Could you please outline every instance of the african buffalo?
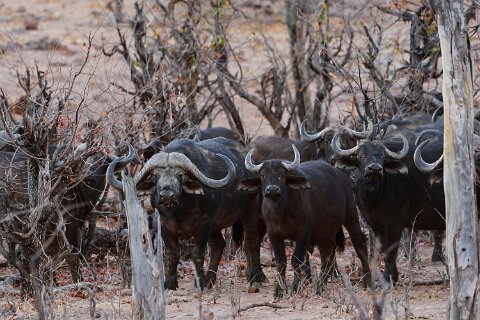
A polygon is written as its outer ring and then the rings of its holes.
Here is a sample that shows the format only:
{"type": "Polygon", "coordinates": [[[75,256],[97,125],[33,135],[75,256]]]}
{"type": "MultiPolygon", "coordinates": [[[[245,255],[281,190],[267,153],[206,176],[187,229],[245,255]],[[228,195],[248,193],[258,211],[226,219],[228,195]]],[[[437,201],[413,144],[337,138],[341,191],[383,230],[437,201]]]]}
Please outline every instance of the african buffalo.
{"type": "MultiPolygon", "coordinates": [[[[428,137],[432,136],[441,139],[443,135],[442,128],[442,124],[438,122],[432,122],[430,114],[416,114],[400,119],[394,119],[381,121],[378,125],[373,126],[373,123],[368,123],[371,130],[370,136],[374,136],[382,132],[381,137],[386,140],[395,137],[399,134],[405,136],[410,145],[426,136],[428,137]]],[[[319,148],[319,156],[323,156],[326,161],[333,164],[335,159],[332,159],[333,153],[331,146],[331,142],[337,131],[344,131],[343,127],[333,128],[327,128],[316,134],[308,134],[305,127],[306,121],[301,124],[300,133],[302,140],[316,143],[319,148]]],[[[443,231],[432,231],[435,245],[432,256],[432,261],[444,261],[442,250],[443,231]]],[[[357,140],[351,135],[345,134],[341,134],[339,138],[339,143],[342,148],[350,149],[357,144],[357,140]]],[[[413,233],[409,232],[406,234],[410,235],[413,233]]]]}
{"type": "MultiPolygon", "coordinates": [[[[430,140],[425,140],[416,147],[414,155],[414,162],[417,168],[429,176],[429,182],[432,184],[437,184],[443,187],[443,141],[437,142],[433,142],[430,140]]],[[[474,152],[476,172],[475,181],[477,200],[477,207],[480,208],[480,151],[479,153],[480,145],[480,137],[474,133],[474,152]]]]}
{"type": "MultiPolygon", "coordinates": [[[[366,283],[369,282],[368,252],[364,236],[361,231],[350,182],[347,176],[322,160],[310,161],[300,163],[300,154],[296,147],[292,145],[295,156],[293,162],[281,160],[267,160],[258,165],[252,164],[252,155],[254,151],[250,150],[245,159],[245,167],[258,176],[241,180],[237,187],[238,191],[259,193],[263,196],[262,207],[262,215],[267,227],[267,231],[276,259],[276,266],[281,278],[281,282],[285,283],[286,257],[284,243],[285,239],[295,240],[296,244],[292,260],[292,265],[295,271],[293,289],[297,290],[300,283],[302,270],[308,277],[309,269],[304,269],[308,264],[308,258],[306,254],[308,247],[315,245],[319,247],[322,259],[322,280],[319,284],[320,288],[326,278],[332,271],[336,248],[344,249],[344,237],[342,228],[343,224],[350,234],[354,247],[357,252],[362,263],[366,283]]],[[[277,282],[274,295],[277,299],[283,296],[283,289],[281,284],[277,282]]]]}
{"type": "MultiPolygon", "coordinates": [[[[166,288],[174,290],[178,287],[177,276],[177,267],[179,260],[179,239],[188,239],[193,236],[194,240],[193,260],[201,288],[212,285],[215,281],[217,270],[225,244],[221,230],[241,220],[245,230],[245,243],[247,254],[247,276],[249,283],[266,280],[260,266],[259,255],[260,247],[257,230],[257,216],[252,207],[257,206],[253,196],[235,192],[235,185],[242,179],[248,176],[249,172],[243,167],[244,148],[239,142],[223,138],[215,138],[199,142],[189,139],[180,139],[172,141],[161,151],[152,156],[135,179],[138,189],[151,190],[151,204],[159,211],[161,218],[161,233],[165,243],[166,288]],[[211,259],[206,276],[203,267],[207,242],[211,245],[211,259]]],[[[107,175],[109,183],[117,189],[122,189],[122,183],[115,178],[113,174],[115,163],[111,164],[107,175]]]]}
{"type": "MultiPolygon", "coordinates": [[[[105,187],[105,174],[110,163],[114,160],[122,165],[132,160],[135,153],[133,148],[129,148],[129,156],[120,158],[106,157],[103,152],[91,152],[84,149],[86,145],[81,145],[73,154],[80,164],[73,174],[63,176],[56,190],[67,189],[61,199],[60,207],[65,225],[65,233],[66,239],[72,247],[72,251],[66,258],[74,283],[81,280],[79,256],[82,244],[82,230],[92,211],[102,195],[105,187]],[[86,153],[90,154],[84,157],[86,153]]],[[[20,147],[14,152],[0,151],[0,188],[7,189],[7,196],[8,210],[21,214],[29,210],[28,175],[26,169],[29,155],[20,147]]],[[[60,246],[65,246],[61,237],[55,232],[56,226],[53,222],[49,228],[52,232],[52,236],[47,241],[45,248],[45,253],[51,255],[57,253],[60,246]]],[[[60,167],[65,164],[59,160],[53,164],[52,177],[58,174],[60,167]]],[[[52,146],[49,150],[50,156],[61,150],[66,150],[60,146],[52,146]]]]}
{"type": "MultiPolygon", "coordinates": [[[[197,141],[201,141],[218,137],[222,137],[233,140],[238,141],[243,145],[243,141],[238,133],[226,128],[222,127],[211,127],[213,128],[199,129],[186,129],[184,135],[188,135],[187,138],[196,140],[197,141]]],[[[161,140],[161,138],[154,138],[147,144],[141,147],[141,151],[143,152],[144,159],[148,159],[156,153],[161,151],[167,143],[161,140]]]]}
{"type": "Polygon", "coordinates": [[[337,133],[332,141],[332,148],[336,156],[335,165],[346,170],[352,171],[354,179],[356,199],[359,209],[366,220],[380,239],[382,246],[382,251],[385,256],[385,270],[384,275],[387,280],[398,281],[398,271],[396,265],[396,257],[399,243],[404,227],[423,230],[445,230],[445,220],[444,216],[445,208],[443,188],[437,185],[430,185],[428,175],[419,171],[413,162],[413,150],[406,138],[399,134],[401,141],[395,140],[382,141],[368,139],[372,131],[370,127],[368,132],[357,132],[350,129],[344,130],[351,136],[359,140],[357,146],[343,150],[339,142],[341,132],[337,133]]]}

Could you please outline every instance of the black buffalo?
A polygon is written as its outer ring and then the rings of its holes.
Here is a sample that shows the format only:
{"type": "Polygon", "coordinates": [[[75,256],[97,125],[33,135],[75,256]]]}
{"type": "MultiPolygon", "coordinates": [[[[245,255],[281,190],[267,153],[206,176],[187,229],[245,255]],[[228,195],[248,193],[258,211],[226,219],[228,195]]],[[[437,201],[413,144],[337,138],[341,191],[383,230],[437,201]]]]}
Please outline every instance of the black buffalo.
{"type": "Polygon", "coordinates": [[[332,148],[336,156],[335,165],[353,173],[357,205],[365,219],[380,239],[385,261],[385,270],[384,275],[387,280],[398,281],[398,271],[396,265],[396,258],[399,242],[404,228],[408,227],[422,230],[445,230],[445,208],[443,187],[430,184],[428,175],[419,171],[413,162],[413,146],[410,146],[406,138],[400,135],[401,141],[395,140],[384,141],[368,139],[371,132],[358,132],[347,129],[348,134],[359,140],[358,146],[348,149],[342,149],[339,142],[341,132],[337,133],[332,141],[332,148]]]}
{"type": "MultiPolygon", "coordinates": [[[[415,114],[399,119],[384,120],[375,125],[370,121],[368,126],[371,130],[369,133],[369,138],[376,136],[380,136],[385,140],[398,136],[400,134],[405,137],[410,145],[416,143],[423,138],[432,136],[442,140],[443,132],[443,122],[437,121],[432,123],[432,117],[427,114],[415,114]]],[[[300,133],[302,140],[316,143],[319,149],[318,153],[321,158],[330,163],[334,164],[334,153],[331,147],[331,142],[335,133],[347,130],[341,127],[333,128],[327,128],[316,134],[308,134],[305,128],[306,120],[301,125],[300,133]]],[[[444,261],[442,250],[442,240],[444,235],[444,231],[433,231],[435,245],[432,256],[432,261],[444,261]]],[[[357,139],[352,134],[340,134],[337,141],[340,146],[345,149],[353,148],[357,143],[357,139]]],[[[408,235],[413,234],[409,231],[408,235]]]]}
{"type": "MultiPolygon", "coordinates": [[[[177,276],[177,267],[179,260],[179,239],[188,239],[193,236],[194,240],[193,259],[201,288],[215,283],[217,270],[225,244],[221,230],[241,220],[245,230],[245,242],[248,266],[247,275],[249,282],[262,281],[266,279],[260,267],[259,254],[260,247],[257,230],[257,220],[252,206],[257,206],[252,196],[235,192],[235,185],[250,173],[243,167],[244,148],[239,142],[223,138],[215,138],[199,142],[189,139],[174,140],[161,151],[150,158],[136,178],[136,184],[139,189],[151,189],[151,205],[158,210],[161,216],[161,231],[165,244],[166,288],[174,290],[178,287],[177,276]],[[210,262],[206,275],[203,267],[207,242],[210,244],[211,254],[210,262]]],[[[110,184],[120,190],[123,185],[113,176],[113,162],[108,174],[110,184]]]]}
{"type": "Polygon", "coordinates": [[[299,151],[301,156],[301,161],[317,160],[317,149],[315,145],[304,140],[299,140],[295,141],[287,138],[276,136],[259,136],[249,144],[249,148],[254,150],[252,157],[255,162],[262,162],[269,159],[278,159],[293,160],[294,156],[291,151],[292,145],[293,143],[299,151]]]}
{"type": "MultiPolygon", "coordinates": [[[[263,196],[262,207],[262,215],[267,227],[267,232],[275,254],[277,270],[281,277],[282,282],[285,283],[286,258],[284,243],[285,239],[295,240],[296,244],[292,260],[292,265],[295,271],[293,289],[297,290],[300,283],[302,270],[309,276],[307,249],[311,246],[318,245],[322,259],[322,280],[318,283],[321,286],[333,267],[336,248],[344,249],[344,237],[342,229],[343,224],[350,234],[354,246],[360,258],[365,275],[369,280],[368,253],[364,236],[361,231],[350,181],[343,173],[321,160],[300,163],[300,155],[296,147],[292,145],[295,156],[293,162],[281,160],[268,160],[258,165],[252,163],[253,149],[248,153],[245,159],[245,164],[248,170],[257,174],[255,178],[246,178],[239,183],[237,190],[247,192],[258,192],[263,196]]],[[[278,283],[275,290],[275,297],[283,297],[283,292],[282,284],[278,283]]]]}
{"type": "MultiPolygon", "coordinates": [[[[240,135],[232,130],[222,127],[211,127],[213,128],[199,129],[191,129],[183,134],[188,137],[187,138],[196,140],[197,141],[201,141],[214,138],[221,137],[237,141],[243,144],[243,141],[240,135]]],[[[143,152],[144,159],[148,159],[158,152],[162,150],[167,143],[161,140],[161,138],[152,139],[148,144],[141,147],[141,151],[143,152]]]]}
{"type": "MultiPolygon", "coordinates": [[[[435,142],[431,140],[425,140],[416,147],[414,155],[414,163],[419,170],[429,175],[429,180],[431,184],[439,184],[443,187],[443,141],[435,142]]],[[[475,183],[477,199],[477,207],[480,207],[480,156],[479,152],[480,148],[480,137],[474,133],[474,154],[476,174],[475,177],[475,183]]]]}
{"type": "MultiPolygon", "coordinates": [[[[65,233],[66,239],[72,247],[72,251],[66,258],[74,283],[82,280],[80,269],[79,256],[82,245],[83,228],[89,219],[92,211],[102,195],[105,187],[105,175],[108,167],[113,160],[122,165],[132,160],[134,155],[134,150],[130,148],[129,156],[120,158],[108,157],[102,152],[92,152],[83,149],[85,145],[81,145],[71,157],[78,158],[76,163],[82,163],[73,173],[68,175],[63,172],[61,181],[57,186],[56,190],[66,190],[61,199],[60,207],[65,225],[65,233]],[[88,153],[88,156],[81,156],[88,153]]],[[[26,171],[28,156],[26,152],[18,148],[15,152],[0,152],[0,187],[7,189],[7,197],[8,209],[18,214],[26,213],[29,208],[28,181],[28,175],[26,171]]],[[[62,239],[55,231],[57,225],[53,224],[49,227],[51,234],[45,246],[45,253],[51,255],[57,253],[60,246],[65,246],[62,239]]],[[[53,166],[51,175],[54,179],[56,174],[64,163],[57,161],[53,166]]],[[[53,146],[49,149],[50,157],[59,150],[66,151],[60,146],[53,146]]]]}

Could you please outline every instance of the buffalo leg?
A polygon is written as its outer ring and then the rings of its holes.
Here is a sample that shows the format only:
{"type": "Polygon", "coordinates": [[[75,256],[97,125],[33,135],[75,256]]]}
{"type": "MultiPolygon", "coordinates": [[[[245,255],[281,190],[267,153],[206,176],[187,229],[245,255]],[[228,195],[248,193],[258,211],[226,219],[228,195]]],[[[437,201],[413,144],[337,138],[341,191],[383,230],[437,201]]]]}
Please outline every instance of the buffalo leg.
{"type": "Polygon", "coordinates": [[[368,261],[368,248],[366,242],[366,238],[361,229],[360,228],[359,224],[354,222],[348,219],[345,223],[345,227],[349,234],[354,248],[361,262],[362,267],[364,275],[363,280],[363,286],[365,287],[373,285],[371,277],[370,267],[368,261]]]}
{"type": "Polygon", "coordinates": [[[200,235],[195,237],[195,242],[193,252],[193,262],[195,266],[196,274],[197,278],[195,282],[197,286],[199,285],[201,290],[208,286],[207,279],[205,275],[204,265],[205,257],[206,246],[208,241],[208,234],[203,233],[200,235]]]}
{"type": "Polygon", "coordinates": [[[73,248],[71,253],[66,256],[66,261],[70,269],[71,275],[72,275],[72,279],[74,283],[81,282],[83,278],[82,277],[80,269],[80,258],[79,258],[82,239],[81,231],[79,223],[73,219],[66,225],[65,237],[66,236],[73,248]]]}
{"type": "Polygon", "coordinates": [[[66,261],[70,269],[72,277],[73,282],[75,283],[83,281],[83,278],[80,271],[80,261],[79,257],[80,253],[74,249],[75,251],[71,253],[66,256],[66,261]]]}
{"type": "MultiPolygon", "coordinates": [[[[291,261],[292,267],[294,271],[293,290],[294,292],[298,292],[300,283],[302,278],[302,272],[305,268],[305,266],[309,263],[306,257],[306,252],[307,247],[304,241],[299,241],[297,240],[294,252],[291,261]]],[[[304,233],[300,233],[307,239],[311,238],[304,233]]]]}
{"type": "Polygon", "coordinates": [[[401,238],[403,228],[395,226],[385,228],[385,232],[383,234],[383,239],[381,239],[385,264],[384,278],[389,282],[392,281],[395,285],[397,282],[399,277],[398,270],[396,264],[396,259],[399,245],[401,238]]]}
{"type": "Polygon", "coordinates": [[[210,261],[206,277],[207,277],[207,284],[209,288],[215,283],[217,274],[218,267],[223,253],[223,251],[226,245],[225,241],[220,231],[216,231],[211,234],[209,240],[211,255],[210,261]]]}
{"type": "Polygon", "coordinates": [[[285,275],[286,271],[286,263],[287,265],[285,250],[284,240],[280,238],[275,236],[269,235],[269,237],[274,254],[276,262],[276,267],[278,275],[277,278],[277,282],[274,293],[274,298],[278,299],[283,298],[283,294],[286,287],[286,279],[285,275]]]}
{"type": "Polygon", "coordinates": [[[267,279],[261,268],[260,261],[260,247],[261,243],[259,233],[259,228],[258,223],[254,223],[257,221],[257,217],[250,217],[248,220],[243,222],[245,231],[245,242],[247,261],[247,280],[250,285],[256,282],[258,283],[265,282],[267,279]]]}
{"type": "Polygon", "coordinates": [[[432,255],[432,262],[444,262],[445,258],[443,254],[442,245],[442,241],[444,237],[445,233],[444,231],[432,231],[432,232],[434,239],[434,247],[432,255]]]}
{"type": "Polygon", "coordinates": [[[328,245],[322,244],[322,247],[319,246],[319,249],[322,261],[321,268],[320,278],[317,284],[317,294],[321,294],[325,286],[328,279],[332,275],[335,268],[335,250],[336,246],[333,242],[328,245]]]}
{"type": "Polygon", "coordinates": [[[311,254],[313,254],[314,247],[310,245],[305,256],[305,262],[303,265],[303,266],[302,270],[304,274],[305,280],[308,283],[310,283],[312,279],[310,261],[309,263],[309,258],[311,254]]]}
{"type": "Polygon", "coordinates": [[[164,239],[165,247],[165,277],[166,275],[165,284],[165,289],[172,290],[176,290],[178,287],[177,272],[177,268],[180,258],[180,248],[178,238],[174,237],[170,237],[166,235],[166,231],[162,230],[162,234],[164,239]]]}

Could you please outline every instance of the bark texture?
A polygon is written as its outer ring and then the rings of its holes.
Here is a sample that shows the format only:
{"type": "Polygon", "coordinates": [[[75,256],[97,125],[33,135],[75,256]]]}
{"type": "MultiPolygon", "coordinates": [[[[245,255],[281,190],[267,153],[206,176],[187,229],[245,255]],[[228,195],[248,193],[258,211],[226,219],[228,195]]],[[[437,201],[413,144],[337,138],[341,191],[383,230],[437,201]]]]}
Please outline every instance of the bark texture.
{"type": "Polygon", "coordinates": [[[473,153],[473,80],[469,41],[464,15],[464,9],[462,1],[454,0],[431,0],[430,2],[435,12],[442,53],[444,118],[445,131],[444,136],[444,181],[447,224],[446,240],[451,291],[448,308],[448,319],[479,319],[479,281],[478,274],[479,270],[478,241],[477,227],[478,223],[474,183],[475,167],[473,153]]]}
{"type": "MultiPolygon", "coordinates": [[[[146,211],[140,204],[137,198],[134,179],[126,174],[122,173],[123,183],[123,189],[125,197],[124,201],[127,217],[131,257],[133,285],[132,296],[132,319],[165,319],[164,269],[163,264],[163,247],[159,227],[155,239],[151,237],[148,226],[148,217],[146,211]]],[[[154,216],[157,226],[160,226],[160,219],[158,211],[155,211],[154,216]]]]}

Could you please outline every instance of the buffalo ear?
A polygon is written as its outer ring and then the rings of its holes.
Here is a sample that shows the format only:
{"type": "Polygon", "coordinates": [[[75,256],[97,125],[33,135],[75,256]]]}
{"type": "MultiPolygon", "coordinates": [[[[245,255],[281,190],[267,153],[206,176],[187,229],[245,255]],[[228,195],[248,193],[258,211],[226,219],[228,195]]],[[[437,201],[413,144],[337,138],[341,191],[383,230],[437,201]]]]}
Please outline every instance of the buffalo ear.
{"type": "Polygon", "coordinates": [[[357,167],[356,159],[355,158],[347,157],[340,157],[335,155],[332,157],[333,163],[334,161],[334,166],[342,170],[347,171],[352,171],[356,169],[357,167]]]}
{"type": "Polygon", "coordinates": [[[384,162],[384,168],[387,173],[394,174],[408,174],[408,168],[404,162],[397,160],[391,160],[389,159],[384,162]]]}
{"type": "Polygon", "coordinates": [[[204,194],[204,190],[202,184],[199,182],[195,180],[190,179],[186,179],[182,184],[183,191],[188,194],[204,194]]]}
{"type": "Polygon", "coordinates": [[[287,175],[286,181],[289,187],[294,190],[298,190],[311,189],[312,187],[310,182],[306,177],[297,175],[295,176],[291,175],[287,175]]]}
{"type": "Polygon", "coordinates": [[[245,192],[255,192],[259,191],[261,185],[261,181],[259,177],[255,177],[251,178],[248,178],[242,179],[239,183],[236,188],[236,191],[245,192]]]}
{"type": "Polygon", "coordinates": [[[430,177],[429,181],[431,185],[435,183],[441,183],[443,180],[443,169],[436,169],[438,170],[434,170],[430,175],[430,177]]]}
{"type": "Polygon", "coordinates": [[[136,187],[138,191],[148,191],[154,188],[155,184],[150,178],[139,183],[136,187]]]}

